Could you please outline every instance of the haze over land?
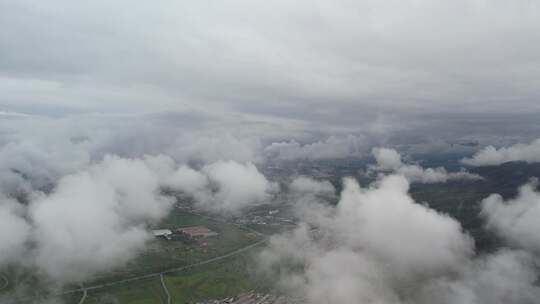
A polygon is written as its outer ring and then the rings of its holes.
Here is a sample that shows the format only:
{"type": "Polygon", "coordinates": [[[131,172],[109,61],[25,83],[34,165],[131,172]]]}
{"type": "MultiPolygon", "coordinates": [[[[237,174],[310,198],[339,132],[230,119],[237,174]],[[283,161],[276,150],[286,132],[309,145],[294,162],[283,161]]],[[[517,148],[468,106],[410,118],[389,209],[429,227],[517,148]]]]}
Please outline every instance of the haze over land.
{"type": "Polygon", "coordinates": [[[6,289],[0,287],[0,303],[18,303],[36,283],[52,295],[108,276],[155,249],[153,231],[188,206],[195,216],[218,218],[231,227],[254,228],[244,223],[262,209],[271,219],[285,207],[293,213],[272,233],[255,231],[262,248],[254,256],[253,275],[275,282],[273,289],[312,303],[534,303],[539,300],[540,200],[538,185],[540,154],[540,4],[530,0],[384,1],[305,1],[159,2],[95,1],[87,3],[64,1],[0,0],[0,277],[6,276],[6,289]],[[21,273],[31,273],[30,287],[14,284],[21,273]]]}

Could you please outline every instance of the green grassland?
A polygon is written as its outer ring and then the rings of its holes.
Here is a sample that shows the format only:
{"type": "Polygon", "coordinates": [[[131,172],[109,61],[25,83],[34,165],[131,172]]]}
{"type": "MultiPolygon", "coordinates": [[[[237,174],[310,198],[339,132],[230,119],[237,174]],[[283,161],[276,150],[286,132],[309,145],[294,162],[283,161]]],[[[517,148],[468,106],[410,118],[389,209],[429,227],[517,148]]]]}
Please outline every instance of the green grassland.
{"type": "MultiPolygon", "coordinates": [[[[140,253],[138,257],[123,267],[96,277],[92,281],[85,282],[84,286],[93,286],[102,284],[183,267],[224,255],[260,241],[262,237],[247,228],[199,215],[173,210],[168,218],[152,228],[162,228],[175,229],[188,226],[203,225],[218,233],[218,236],[210,237],[204,240],[204,246],[197,242],[187,243],[177,240],[168,240],[154,239],[149,242],[146,250],[140,253]]],[[[166,275],[165,279],[170,288],[170,293],[180,300],[175,303],[190,299],[201,299],[206,292],[211,296],[226,295],[239,292],[253,286],[246,270],[247,253],[242,253],[240,258],[236,256],[179,272],[166,275]]],[[[84,303],[163,303],[164,295],[158,274],[148,279],[129,282],[91,291],[84,303]]],[[[25,297],[19,303],[45,303],[45,298],[64,304],[78,303],[83,292],[76,292],[57,298],[53,294],[60,291],[51,291],[37,276],[35,271],[27,269],[8,269],[2,270],[2,274],[8,278],[10,284],[0,291],[0,301],[2,294],[14,294],[16,290],[25,297]]],[[[68,286],[64,290],[76,289],[80,286],[68,286]]]]}
{"type": "Polygon", "coordinates": [[[165,282],[171,294],[172,303],[191,303],[206,299],[217,299],[235,295],[250,290],[260,290],[265,288],[265,282],[259,282],[259,280],[251,275],[250,256],[249,254],[236,257],[232,259],[220,261],[214,264],[204,266],[204,267],[187,272],[176,273],[165,276],[165,282]]]}
{"type": "Polygon", "coordinates": [[[87,298],[84,303],[87,304],[115,304],[119,303],[142,304],[162,304],[166,298],[165,294],[160,282],[159,277],[154,277],[154,278],[138,281],[123,284],[108,288],[108,289],[95,292],[89,292],[87,298]]]}
{"type": "MultiPolygon", "coordinates": [[[[210,299],[222,298],[235,295],[250,290],[268,290],[268,284],[251,275],[253,251],[243,254],[202,266],[164,275],[164,281],[171,295],[171,302],[185,304],[210,299]]],[[[158,277],[152,279],[119,285],[90,292],[86,304],[132,303],[143,304],[157,304],[164,303],[165,296],[158,277]]]]}
{"type": "Polygon", "coordinates": [[[175,229],[177,228],[196,225],[203,225],[218,233],[218,236],[205,239],[207,246],[201,246],[197,244],[187,244],[181,241],[156,239],[151,241],[148,245],[146,251],[141,253],[137,258],[124,267],[115,271],[95,279],[86,285],[93,285],[154,272],[160,272],[169,269],[182,267],[223,255],[238,249],[249,245],[261,239],[262,238],[251,231],[235,225],[224,222],[213,220],[203,216],[191,214],[175,210],[170,216],[156,227],[162,228],[175,229]]]}
{"type": "MultiPolygon", "coordinates": [[[[75,304],[79,303],[80,300],[83,294],[82,292],[78,292],[80,293],[75,293],[67,295],[59,296],[46,297],[46,296],[43,297],[29,298],[21,300],[16,303],[35,304],[69,304],[73,303],[75,304]]],[[[0,300],[0,303],[4,303],[2,302],[0,300]]],[[[9,303],[13,303],[11,302],[6,302],[9,303]]]]}

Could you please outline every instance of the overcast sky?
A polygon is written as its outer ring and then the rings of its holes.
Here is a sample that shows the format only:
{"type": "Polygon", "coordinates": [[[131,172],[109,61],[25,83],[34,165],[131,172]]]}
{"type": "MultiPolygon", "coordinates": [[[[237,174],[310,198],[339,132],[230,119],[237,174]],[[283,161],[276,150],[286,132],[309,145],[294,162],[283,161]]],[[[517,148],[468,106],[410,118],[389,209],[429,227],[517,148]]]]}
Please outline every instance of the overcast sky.
{"type": "Polygon", "coordinates": [[[110,114],[189,113],[239,120],[243,119],[281,124],[281,120],[327,129],[362,129],[368,121],[373,128],[399,127],[405,123],[420,126],[435,124],[441,129],[479,129],[518,123],[517,133],[530,129],[540,111],[540,3],[528,0],[382,1],[349,1],[287,0],[265,1],[242,0],[224,1],[95,1],[85,2],[61,1],[0,0],[0,110],[52,116],[97,112],[110,114]]]}

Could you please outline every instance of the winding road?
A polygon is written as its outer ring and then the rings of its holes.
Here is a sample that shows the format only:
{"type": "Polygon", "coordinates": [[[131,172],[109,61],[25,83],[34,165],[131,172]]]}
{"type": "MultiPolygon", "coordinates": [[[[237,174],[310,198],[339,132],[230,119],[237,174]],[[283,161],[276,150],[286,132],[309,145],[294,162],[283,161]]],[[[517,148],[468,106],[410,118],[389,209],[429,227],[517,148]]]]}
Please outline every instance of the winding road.
{"type": "MultiPolygon", "coordinates": [[[[267,242],[268,238],[265,237],[264,239],[236,250],[220,256],[216,257],[203,261],[180,267],[176,267],[159,272],[151,273],[126,279],[85,287],[68,290],[55,295],[60,296],[79,292],[83,292],[83,296],[80,301],[79,304],[83,303],[86,297],[87,292],[90,291],[123,284],[146,279],[156,277],[161,277],[165,274],[177,272],[212,263],[218,261],[237,255],[267,242]]],[[[165,289],[168,296],[170,302],[170,296],[167,289],[165,289]]]]}
{"type": "Polygon", "coordinates": [[[171,297],[167,287],[164,281],[163,274],[161,274],[160,277],[160,281],[163,289],[166,295],[166,304],[171,304],[171,297]]]}
{"type": "MultiPolygon", "coordinates": [[[[61,296],[75,293],[82,292],[83,294],[78,304],[83,304],[87,297],[89,291],[96,290],[132,282],[156,277],[160,277],[161,284],[167,297],[167,304],[171,304],[171,297],[163,279],[163,275],[166,274],[173,273],[201,266],[225,259],[242,253],[265,243],[270,239],[265,235],[249,227],[235,223],[228,223],[240,228],[254,233],[263,238],[261,240],[225,254],[199,262],[184,266],[171,268],[160,272],[156,272],[124,279],[96,285],[77,288],[65,291],[55,294],[57,296],[61,296]]],[[[220,219],[214,218],[200,214],[194,213],[194,214],[208,218],[216,221],[227,222],[220,219]]],[[[8,283],[7,278],[0,274],[0,277],[6,282],[4,286],[0,286],[0,290],[6,287],[8,283]]],[[[28,298],[20,300],[24,301],[29,301],[35,298],[28,298]]]]}
{"type": "Polygon", "coordinates": [[[79,304],[83,304],[86,299],[88,293],[86,289],[83,289],[83,294],[79,302],[79,304]]]}
{"type": "Polygon", "coordinates": [[[258,246],[268,241],[264,239],[257,242],[223,255],[216,257],[200,262],[195,263],[185,266],[168,269],[161,272],[157,272],[120,280],[91,286],[83,288],[77,288],[62,292],[56,295],[64,295],[73,293],[80,292],[95,290],[127,283],[141,280],[160,276],[164,274],[173,273],[208,264],[231,257],[232,256],[242,253],[250,249],[258,246]]]}

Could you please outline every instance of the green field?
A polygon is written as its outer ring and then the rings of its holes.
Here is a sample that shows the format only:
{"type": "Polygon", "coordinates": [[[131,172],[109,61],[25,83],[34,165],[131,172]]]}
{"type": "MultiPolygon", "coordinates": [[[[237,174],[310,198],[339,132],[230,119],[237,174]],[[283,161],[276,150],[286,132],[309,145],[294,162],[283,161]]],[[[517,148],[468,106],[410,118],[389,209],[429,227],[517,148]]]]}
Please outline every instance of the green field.
{"type": "Polygon", "coordinates": [[[248,260],[247,256],[240,256],[230,260],[223,260],[218,263],[209,265],[200,269],[194,269],[193,271],[185,273],[177,273],[165,276],[165,282],[171,294],[172,303],[189,303],[209,298],[216,299],[233,296],[244,291],[260,288],[255,279],[250,274],[248,260]]]}
{"type": "MultiPolygon", "coordinates": [[[[216,237],[206,239],[208,246],[204,248],[193,244],[185,244],[179,241],[154,240],[149,245],[149,249],[126,267],[115,274],[95,280],[93,284],[110,281],[115,279],[156,272],[189,265],[223,255],[260,241],[262,237],[245,228],[213,219],[203,216],[176,211],[160,224],[159,228],[175,229],[181,227],[199,225],[203,225],[220,234],[216,237]]],[[[164,281],[171,295],[172,303],[193,303],[197,301],[213,298],[220,298],[236,295],[244,291],[267,288],[267,284],[259,281],[250,274],[252,255],[257,249],[252,250],[221,260],[207,264],[164,275],[164,281]]],[[[85,303],[164,303],[165,295],[158,276],[147,280],[121,284],[116,286],[91,291],[85,303]]]]}
{"type": "Polygon", "coordinates": [[[158,276],[153,278],[119,285],[95,292],[89,292],[85,304],[113,304],[120,303],[143,304],[159,304],[164,303],[165,295],[158,276]]]}
{"type": "MultiPolygon", "coordinates": [[[[150,241],[145,252],[125,266],[94,278],[83,285],[89,287],[148,274],[157,274],[150,278],[120,284],[90,291],[84,303],[164,303],[165,294],[160,282],[159,273],[166,270],[168,271],[222,256],[260,241],[262,237],[247,228],[199,215],[191,214],[176,209],[165,220],[154,228],[176,229],[180,227],[203,225],[218,233],[218,236],[206,238],[204,246],[196,242],[188,243],[176,240],[167,240],[155,239],[150,241]]],[[[249,276],[248,267],[250,252],[242,252],[237,255],[180,271],[166,274],[164,279],[172,296],[173,303],[184,303],[211,297],[223,297],[256,288],[254,279],[249,276]]],[[[20,298],[20,303],[44,303],[46,298],[63,304],[79,303],[83,292],[76,292],[60,297],[54,297],[58,290],[52,291],[44,286],[32,270],[7,269],[2,273],[8,278],[10,283],[0,294],[14,293],[16,289],[24,296],[24,301],[20,298]]],[[[63,288],[67,290],[79,288],[77,285],[63,288]]]]}
{"type": "MultiPolygon", "coordinates": [[[[252,261],[251,257],[252,253],[243,254],[202,266],[164,275],[164,281],[171,295],[172,303],[195,303],[202,300],[220,298],[237,295],[239,293],[251,290],[264,290],[268,288],[266,283],[258,280],[251,275],[252,261]]],[[[132,303],[143,304],[157,304],[164,303],[165,295],[158,276],[150,279],[136,282],[123,284],[90,292],[87,299],[86,304],[132,303]]]]}
{"type": "Polygon", "coordinates": [[[162,228],[175,229],[181,227],[201,225],[205,226],[220,234],[216,237],[210,237],[205,240],[208,246],[202,247],[196,244],[186,244],[180,241],[172,241],[157,239],[151,241],[148,245],[146,251],[142,253],[134,260],[124,267],[113,272],[106,274],[87,283],[87,285],[94,285],[106,282],[137,276],[148,273],[159,272],[173,268],[182,267],[223,255],[238,249],[249,245],[260,240],[261,237],[248,230],[242,228],[228,223],[217,221],[201,216],[178,211],[173,211],[170,216],[156,227],[162,228]]]}

